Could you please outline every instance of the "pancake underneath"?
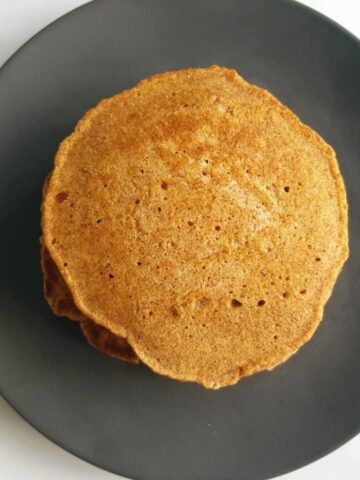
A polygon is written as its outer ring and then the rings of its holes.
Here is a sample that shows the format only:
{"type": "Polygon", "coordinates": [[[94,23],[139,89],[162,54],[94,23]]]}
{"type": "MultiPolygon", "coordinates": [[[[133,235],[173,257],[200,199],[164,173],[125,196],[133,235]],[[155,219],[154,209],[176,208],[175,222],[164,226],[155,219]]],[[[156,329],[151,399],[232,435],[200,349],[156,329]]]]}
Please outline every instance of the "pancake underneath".
{"type": "Polygon", "coordinates": [[[132,363],[139,363],[139,359],[127,341],[123,338],[115,335],[110,331],[88,319],[75,305],[71,294],[55,263],[52,260],[47,249],[44,246],[41,239],[41,261],[44,283],[44,291],[45,297],[54,313],[59,316],[65,316],[72,320],[80,322],[81,329],[90,345],[96,348],[102,352],[118,359],[132,363]]]}

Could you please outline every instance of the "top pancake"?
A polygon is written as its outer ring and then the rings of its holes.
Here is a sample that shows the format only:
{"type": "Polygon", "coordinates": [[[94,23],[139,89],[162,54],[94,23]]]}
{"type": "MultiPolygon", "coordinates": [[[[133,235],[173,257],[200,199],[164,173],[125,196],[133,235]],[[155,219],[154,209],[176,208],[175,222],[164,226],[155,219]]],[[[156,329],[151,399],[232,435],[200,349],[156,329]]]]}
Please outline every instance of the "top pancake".
{"type": "Polygon", "coordinates": [[[344,188],[333,149],[269,93],[244,81],[235,71],[217,67],[205,69],[192,69],[155,75],[141,82],[134,88],[103,101],[85,115],[72,134],[60,145],[44,202],[42,223],[45,243],[65,280],[79,309],[89,318],[127,340],[141,359],[157,372],[182,380],[196,381],[211,388],[232,384],[245,375],[264,369],[271,369],[294,353],[314,332],[338,274],[347,256],[347,208],[344,188]]]}

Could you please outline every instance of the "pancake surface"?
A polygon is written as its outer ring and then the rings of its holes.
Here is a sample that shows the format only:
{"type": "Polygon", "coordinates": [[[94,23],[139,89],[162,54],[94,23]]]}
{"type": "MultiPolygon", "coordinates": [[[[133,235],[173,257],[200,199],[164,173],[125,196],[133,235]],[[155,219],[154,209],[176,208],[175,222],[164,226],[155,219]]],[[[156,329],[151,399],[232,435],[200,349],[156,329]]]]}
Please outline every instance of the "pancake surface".
{"type": "Polygon", "coordinates": [[[345,192],[333,149],[269,93],[246,82],[233,71],[218,67],[161,73],[143,81],[134,88],[102,102],[83,117],[73,134],[60,145],[44,201],[42,222],[45,244],[66,282],[76,305],[83,314],[116,335],[126,338],[141,360],[157,372],[181,380],[196,381],[211,389],[233,384],[241,377],[265,369],[270,369],[285,360],[310,338],[322,317],[323,308],[347,255],[347,208],[345,192]]]}

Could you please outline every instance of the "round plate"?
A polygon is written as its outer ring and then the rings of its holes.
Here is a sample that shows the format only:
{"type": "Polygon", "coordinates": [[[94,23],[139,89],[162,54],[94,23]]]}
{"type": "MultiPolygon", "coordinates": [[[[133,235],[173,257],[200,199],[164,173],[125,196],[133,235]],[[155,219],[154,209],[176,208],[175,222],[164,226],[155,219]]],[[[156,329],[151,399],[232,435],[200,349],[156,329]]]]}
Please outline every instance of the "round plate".
{"type": "Polygon", "coordinates": [[[64,448],[98,466],[137,480],[261,480],[292,470],[316,459],[340,445],[358,432],[360,425],[360,296],[358,290],[360,263],[360,161],[360,45],[356,39],[336,25],[310,10],[290,1],[246,0],[167,1],[161,0],[102,0],[88,4],[57,21],[30,41],[5,65],[0,74],[0,213],[2,258],[0,272],[0,383],[2,392],[11,405],[36,428],[64,448]],[[180,383],[154,374],[144,366],[132,366],[107,357],[86,345],[77,324],[53,316],[43,298],[39,263],[40,207],[42,182],[51,168],[58,144],[70,132],[83,113],[101,99],[133,85],[141,79],[156,72],[213,64],[233,67],[248,80],[270,90],[335,147],[346,183],[350,206],[351,254],[327,306],[324,319],[314,338],[286,363],[274,370],[241,380],[238,385],[213,392],[193,384],[180,383]]]}

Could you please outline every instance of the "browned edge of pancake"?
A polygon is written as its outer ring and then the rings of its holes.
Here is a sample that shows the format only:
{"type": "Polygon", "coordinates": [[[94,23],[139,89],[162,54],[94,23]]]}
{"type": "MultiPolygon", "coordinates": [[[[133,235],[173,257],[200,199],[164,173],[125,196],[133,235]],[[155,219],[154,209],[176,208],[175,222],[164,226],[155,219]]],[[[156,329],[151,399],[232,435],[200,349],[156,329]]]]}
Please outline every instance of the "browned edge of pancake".
{"type": "Polygon", "coordinates": [[[112,357],[131,363],[139,364],[139,359],[138,357],[132,348],[124,338],[114,335],[107,329],[90,320],[85,320],[80,323],[82,331],[86,338],[88,343],[100,351],[112,357]]]}
{"type": "Polygon", "coordinates": [[[40,238],[41,250],[41,265],[43,276],[43,285],[45,298],[54,313],[59,316],[65,316],[74,321],[78,321],[89,320],[76,306],[73,300],[71,293],[66,284],[56,265],[51,258],[49,252],[40,238]]]}
{"type": "Polygon", "coordinates": [[[112,357],[128,362],[139,364],[139,358],[125,339],[117,336],[108,330],[89,319],[76,307],[71,294],[66,284],[57,267],[51,258],[48,251],[40,238],[41,250],[41,264],[43,275],[43,285],[45,298],[54,313],[59,316],[65,316],[74,321],[79,321],[81,329],[89,344],[104,353],[112,357]]]}

